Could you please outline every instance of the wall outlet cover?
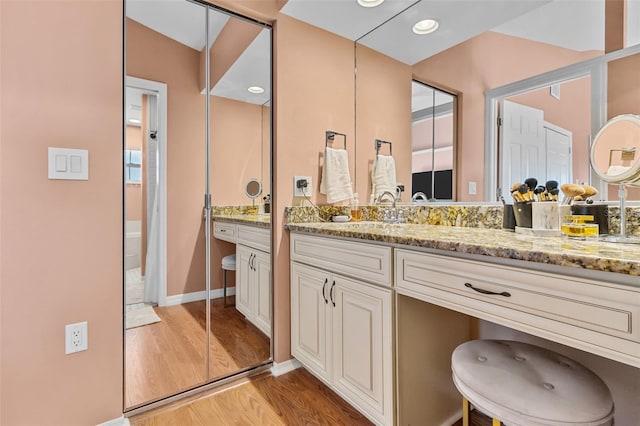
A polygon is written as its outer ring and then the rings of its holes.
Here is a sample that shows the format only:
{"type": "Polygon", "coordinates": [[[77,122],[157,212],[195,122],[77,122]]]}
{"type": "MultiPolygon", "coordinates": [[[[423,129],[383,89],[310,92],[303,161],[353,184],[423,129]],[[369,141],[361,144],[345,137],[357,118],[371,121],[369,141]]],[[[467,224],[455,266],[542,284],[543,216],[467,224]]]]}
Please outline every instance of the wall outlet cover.
{"type": "Polygon", "coordinates": [[[88,324],[86,321],[79,323],[65,325],[65,354],[69,354],[89,349],[88,348],[88,324]]]}
{"type": "Polygon", "coordinates": [[[293,185],[294,193],[294,197],[303,197],[305,196],[310,197],[311,195],[312,183],[311,176],[294,176],[294,187],[293,185]],[[305,180],[306,182],[306,186],[302,185],[305,180]]]}

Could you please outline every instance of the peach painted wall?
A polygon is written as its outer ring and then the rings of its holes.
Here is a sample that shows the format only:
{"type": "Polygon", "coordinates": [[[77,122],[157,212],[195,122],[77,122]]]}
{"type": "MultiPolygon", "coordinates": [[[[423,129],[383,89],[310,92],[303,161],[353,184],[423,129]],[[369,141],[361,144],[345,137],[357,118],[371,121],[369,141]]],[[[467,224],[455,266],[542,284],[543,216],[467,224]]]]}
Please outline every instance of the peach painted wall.
{"type": "Polygon", "coordinates": [[[273,245],[274,267],[274,326],[275,361],[280,362],[290,359],[290,317],[289,232],[284,230],[284,207],[292,205],[293,193],[293,175],[312,175],[315,203],[324,203],[324,196],[318,196],[319,180],[319,158],[324,149],[325,130],[333,130],[350,135],[354,134],[353,42],[329,33],[281,14],[275,25],[275,91],[277,95],[274,111],[276,136],[274,143],[275,156],[274,177],[276,196],[272,224],[274,239],[273,245]]]}
{"type": "MultiPolygon", "coordinates": [[[[356,81],[356,122],[357,144],[356,150],[357,186],[361,202],[369,203],[372,188],[371,171],[375,155],[375,138],[392,142],[393,154],[396,167],[396,181],[405,185],[403,201],[410,201],[411,171],[411,67],[359,44],[356,49],[357,72],[356,81]]],[[[382,154],[388,154],[388,146],[384,145],[381,149],[382,154]]]]}
{"type": "MultiPolygon", "coordinates": [[[[640,54],[636,54],[628,57],[609,62],[607,87],[608,91],[608,99],[614,100],[607,103],[607,116],[609,119],[622,114],[633,114],[640,115],[640,78],[637,76],[640,69],[640,54]]],[[[627,198],[631,200],[640,200],[640,188],[628,188],[627,198]]],[[[609,200],[618,200],[617,187],[613,186],[609,186],[608,195],[609,200]]]]}
{"type": "MultiPolygon", "coordinates": [[[[211,117],[211,160],[210,167],[211,177],[210,181],[213,205],[251,205],[251,199],[244,194],[245,183],[251,178],[260,178],[268,191],[268,182],[264,182],[263,175],[263,131],[262,127],[263,119],[262,106],[215,96],[212,96],[211,117]]],[[[256,199],[256,205],[262,201],[262,196],[256,199]]]]}
{"type": "Polygon", "coordinates": [[[0,222],[1,364],[1,425],[91,425],[120,417],[122,413],[122,152],[122,2],[108,1],[1,1],[0,6],[1,70],[0,197],[3,209],[0,222]],[[89,181],[47,180],[47,150],[50,146],[89,150],[89,181]],[[64,325],[88,320],[89,350],[69,355],[64,354],[64,325]]]}
{"type": "Polygon", "coordinates": [[[566,129],[572,132],[573,181],[578,179],[582,182],[589,182],[590,169],[589,162],[589,154],[591,127],[591,77],[587,77],[561,84],[559,100],[551,96],[549,88],[545,88],[525,94],[513,97],[508,100],[543,110],[545,121],[566,129]]]}
{"type": "Polygon", "coordinates": [[[199,79],[200,52],[174,41],[127,18],[127,75],[167,83],[168,116],[167,155],[167,291],[168,296],[204,290],[205,276],[204,230],[202,216],[205,175],[204,161],[205,113],[205,98],[200,94],[199,79]]]}
{"type": "MultiPolygon", "coordinates": [[[[142,185],[138,184],[125,184],[125,196],[126,220],[142,220],[142,185]]],[[[140,127],[127,125],[126,128],[125,140],[127,149],[142,149],[142,133],[140,127]]]]}
{"type": "Polygon", "coordinates": [[[484,200],[483,183],[485,174],[484,165],[484,94],[486,90],[494,88],[599,55],[602,52],[577,52],[492,32],[486,32],[413,66],[414,79],[442,88],[459,96],[460,108],[460,122],[457,159],[457,191],[459,201],[480,201],[484,200]],[[466,189],[470,180],[478,183],[478,194],[474,196],[468,195],[466,189]]]}

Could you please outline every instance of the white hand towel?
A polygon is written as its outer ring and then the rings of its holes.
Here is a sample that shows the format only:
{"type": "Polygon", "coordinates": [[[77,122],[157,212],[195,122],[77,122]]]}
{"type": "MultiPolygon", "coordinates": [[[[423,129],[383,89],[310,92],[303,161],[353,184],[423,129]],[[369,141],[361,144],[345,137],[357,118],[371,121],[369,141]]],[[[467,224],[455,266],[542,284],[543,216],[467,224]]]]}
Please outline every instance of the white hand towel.
{"type": "Polygon", "coordinates": [[[395,162],[392,156],[377,155],[374,161],[372,172],[372,176],[373,192],[376,198],[385,191],[388,191],[394,194],[396,193],[396,175],[395,162]]]}
{"type": "Polygon", "coordinates": [[[323,169],[320,190],[321,194],[326,194],[328,203],[333,203],[353,198],[352,184],[350,177],[348,155],[347,151],[343,149],[335,149],[327,147],[325,149],[323,169]]]}

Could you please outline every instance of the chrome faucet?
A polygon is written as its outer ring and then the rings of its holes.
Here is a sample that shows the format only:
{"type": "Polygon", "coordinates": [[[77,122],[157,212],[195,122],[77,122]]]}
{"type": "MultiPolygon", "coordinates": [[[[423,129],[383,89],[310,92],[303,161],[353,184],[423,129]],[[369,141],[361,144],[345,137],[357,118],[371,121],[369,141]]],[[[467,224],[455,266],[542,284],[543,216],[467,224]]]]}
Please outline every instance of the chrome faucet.
{"type": "Polygon", "coordinates": [[[418,202],[418,200],[425,202],[428,201],[428,200],[425,193],[423,192],[416,192],[412,197],[412,202],[418,202]]]}
{"type": "Polygon", "coordinates": [[[403,210],[397,210],[396,204],[397,200],[395,195],[389,191],[384,191],[376,198],[376,204],[380,205],[384,198],[391,198],[392,208],[384,210],[383,223],[404,223],[406,219],[405,219],[403,210]]]}

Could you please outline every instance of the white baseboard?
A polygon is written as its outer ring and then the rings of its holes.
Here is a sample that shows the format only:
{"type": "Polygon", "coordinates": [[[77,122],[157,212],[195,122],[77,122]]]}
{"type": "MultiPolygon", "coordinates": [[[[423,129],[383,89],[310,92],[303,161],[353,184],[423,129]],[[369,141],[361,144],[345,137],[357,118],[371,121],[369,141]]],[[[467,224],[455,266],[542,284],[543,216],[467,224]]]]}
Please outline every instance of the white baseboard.
{"type": "Polygon", "coordinates": [[[274,362],[272,368],[271,366],[271,371],[272,375],[276,377],[284,374],[299,368],[303,366],[297,359],[293,358],[292,359],[279,363],[274,362]]]}
{"type": "Polygon", "coordinates": [[[107,421],[96,426],[130,426],[130,424],[129,419],[123,416],[121,416],[121,417],[107,421]]]}
{"type": "MultiPolygon", "coordinates": [[[[165,306],[169,306],[180,305],[180,304],[198,301],[205,300],[206,291],[202,291],[198,292],[186,293],[167,297],[165,306]]],[[[215,289],[210,291],[210,299],[215,299],[223,297],[223,289],[215,289]]],[[[235,287],[227,287],[227,296],[235,295],[235,287]]]]}
{"type": "Polygon", "coordinates": [[[456,422],[462,418],[462,409],[459,409],[449,418],[444,422],[440,425],[443,426],[449,426],[455,424],[456,422]]]}

